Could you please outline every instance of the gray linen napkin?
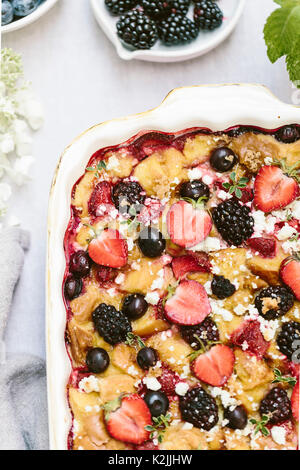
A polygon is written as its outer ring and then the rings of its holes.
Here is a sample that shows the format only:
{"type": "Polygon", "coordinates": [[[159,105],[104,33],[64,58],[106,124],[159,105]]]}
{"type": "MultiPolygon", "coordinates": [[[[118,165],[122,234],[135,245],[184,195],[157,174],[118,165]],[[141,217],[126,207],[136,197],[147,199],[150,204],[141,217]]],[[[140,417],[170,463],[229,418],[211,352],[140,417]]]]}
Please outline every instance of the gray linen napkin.
{"type": "Polygon", "coordinates": [[[0,234],[0,349],[0,450],[43,450],[48,449],[48,434],[45,365],[41,359],[28,355],[12,355],[6,356],[5,351],[4,335],[15,287],[20,275],[23,266],[24,252],[29,246],[29,237],[27,233],[17,228],[4,229],[0,234]]]}

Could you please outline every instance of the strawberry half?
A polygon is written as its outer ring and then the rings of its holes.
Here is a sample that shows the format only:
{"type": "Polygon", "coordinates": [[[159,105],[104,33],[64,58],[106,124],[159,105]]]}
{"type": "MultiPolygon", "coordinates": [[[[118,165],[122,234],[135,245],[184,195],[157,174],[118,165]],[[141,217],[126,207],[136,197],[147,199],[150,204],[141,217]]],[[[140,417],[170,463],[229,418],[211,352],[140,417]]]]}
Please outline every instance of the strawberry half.
{"type": "Polygon", "coordinates": [[[294,387],[293,390],[291,398],[292,412],[294,418],[298,423],[299,419],[299,392],[300,394],[299,387],[299,380],[294,387]]]}
{"type": "Polygon", "coordinates": [[[172,242],[184,248],[192,247],[203,241],[209,234],[212,228],[212,220],[208,212],[201,208],[197,208],[198,204],[193,205],[185,201],[180,201],[172,205],[167,215],[167,227],[172,242]]]}
{"type": "Polygon", "coordinates": [[[259,253],[262,257],[271,258],[275,257],[277,248],[276,240],[273,238],[255,237],[257,238],[252,238],[248,239],[247,243],[250,248],[256,252],[260,252],[259,253]]]}
{"type": "Polygon", "coordinates": [[[224,386],[232,374],[234,368],[235,356],[232,350],[226,345],[217,344],[208,351],[198,356],[192,363],[191,367],[196,377],[200,380],[212,386],[220,387],[224,386]]]}
{"type": "Polygon", "coordinates": [[[239,328],[232,333],[231,338],[232,343],[238,346],[242,347],[243,345],[247,346],[246,352],[249,352],[255,355],[259,358],[262,358],[265,354],[269,347],[270,343],[265,340],[260,330],[260,325],[259,321],[255,320],[245,320],[239,328]]]}
{"type": "Polygon", "coordinates": [[[179,284],[173,296],[166,301],[165,306],[165,315],[169,321],[183,325],[195,325],[201,323],[211,312],[211,308],[207,294],[203,286],[197,282],[192,280],[185,280],[179,284]]]}
{"type": "Polygon", "coordinates": [[[299,253],[285,259],[282,263],[280,269],[280,275],[282,280],[286,285],[290,287],[298,301],[300,298],[300,255],[299,253]]]}
{"type": "Polygon", "coordinates": [[[107,181],[102,181],[96,185],[92,193],[88,203],[88,210],[90,214],[96,217],[100,214],[98,212],[100,207],[108,205],[108,210],[110,206],[114,207],[112,202],[111,195],[111,186],[107,181]]]}
{"type": "Polygon", "coordinates": [[[294,178],[285,174],[282,169],[276,166],[263,166],[258,173],[254,185],[254,203],[256,207],[266,213],[275,210],[286,207],[289,204],[296,199],[299,188],[297,183],[294,178]]]}
{"type": "Polygon", "coordinates": [[[191,255],[184,255],[186,256],[181,256],[177,258],[174,258],[172,262],[172,268],[175,276],[177,280],[183,278],[187,273],[196,272],[208,272],[206,267],[197,261],[196,257],[195,257],[191,255]]]}
{"type": "Polygon", "coordinates": [[[127,262],[128,254],[128,248],[126,240],[124,240],[120,233],[116,230],[110,229],[104,229],[98,237],[92,240],[89,245],[89,255],[92,260],[99,265],[115,268],[119,268],[125,266],[127,262]]]}
{"type": "Polygon", "coordinates": [[[152,425],[151,414],[148,407],[143,399],[138,394],[130,394],[107,403],[104,405],[106,426],[109,434],[114,438],[120,441],[139,445],[150,439],[150,432],[145,429],[146,426],[152,425]]]}

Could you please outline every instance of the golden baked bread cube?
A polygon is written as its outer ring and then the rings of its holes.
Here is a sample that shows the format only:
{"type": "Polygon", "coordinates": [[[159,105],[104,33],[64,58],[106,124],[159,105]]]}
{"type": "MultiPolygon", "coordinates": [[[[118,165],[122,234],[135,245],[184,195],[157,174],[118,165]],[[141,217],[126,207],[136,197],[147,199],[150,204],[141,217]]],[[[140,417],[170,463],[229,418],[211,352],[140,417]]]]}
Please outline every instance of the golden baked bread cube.
{"type": "Polygon", "coordinates": [[[149,306],[148,310],[144,316],[132,322],[132,329],[134,333],[139,336],[148,336],[151,334],[169,329],[170,325],[165,321],[156,317],[156,313],[153,307],[149,306]]]}
{"type": "Polygon", "coordinates": [[[146,341],[147,346],[152,347],[157,350],[160,360],[168,365],[171,369],[180,374],[184,371],[185,366],[187,366],[188,362],[187,358],[189,354],[193,351],[191,347],[182,339],[179,333],[173,333],[172,330],[167,330],[169,331],[159,333],[152,336],[146,341]]]}

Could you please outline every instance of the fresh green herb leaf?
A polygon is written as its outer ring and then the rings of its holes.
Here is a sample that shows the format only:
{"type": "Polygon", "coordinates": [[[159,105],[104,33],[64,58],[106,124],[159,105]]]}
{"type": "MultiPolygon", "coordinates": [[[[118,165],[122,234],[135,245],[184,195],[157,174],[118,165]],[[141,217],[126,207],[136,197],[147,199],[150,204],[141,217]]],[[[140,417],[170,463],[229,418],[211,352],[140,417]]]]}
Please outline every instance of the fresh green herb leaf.
{"type": "Polygon", "coordinates": [[[300,0],[276,0],[276,2],[280,7],[275,10],[268,18],[264,28],[264,34],[268,56],[271,62],[274,63],[281,57],[286,56],[287,69],[290,75],[290,79],[295,82],[300,88],[300,59],[299,55],[300,41],[300,0]]]}
{"type": "Polygon", "coordinates": [[[242,193],[241,189],[246,187],[249,181],[249,179],[245,177],[240,178],[237,182],[236,179],[236,172],[232,172],[230,175],[230,179],[232,183],[232,184],[228,182],[224,183],[223,182],[223,187],[228,190],[229,194],[235,194],[235,196],[239,199],[243,198],[242,197],[242,193]]]}
{"type": "Polygon", "coordinates": [[[150,435],[150,439],[157,438],[159,443],[162,443],[165,431],[169,427],[171,418],[171,414],[166,414],[168,415],[161,415],[158,417],[152,417],[153,425],[149,425],[144,428],[151,433],[150,435]]]}
{"type": "Polygon", "coordinates": [[[127,335],[125,343],[126,344],[130,346],[135,346],[136,344],[141,348],[145,348],[146,346],[146,345],[139,336],[129,332],[127,335]]]}
{"type": "Polygon", "coordinates": [[[274,369],[274,373],[275,379],[271,382],[274,383],[287,383],[292,386],[295,386],[296,382],[297,382],[295,378],[290,376],[282,376],[282,374],[280,370],[276,368],[274,369]]]}
{"type": "Polygon", "coordinates": [[[267,427],[266,429],[266,424],[268,423],[269,419],[269,417],[265,415],[263,415],[261,421],[259,421],[253,418],[254,419],[250,419],[250,423],[256,426],[255,428],[254,435],[258,434],[260,432],[265,436],[269,436],[270,432],[269,431],[267,427]]]}
{"type": "Polygon", "coordinates": [[[106,170],[106,165],[105,161],[101,160],[96,166],[97,167],[87,167],[86,170],[90,172],[95,172],[95,174],[96,178],[100,178],[100,173],[101,175],[102,170],[106,170]]]}

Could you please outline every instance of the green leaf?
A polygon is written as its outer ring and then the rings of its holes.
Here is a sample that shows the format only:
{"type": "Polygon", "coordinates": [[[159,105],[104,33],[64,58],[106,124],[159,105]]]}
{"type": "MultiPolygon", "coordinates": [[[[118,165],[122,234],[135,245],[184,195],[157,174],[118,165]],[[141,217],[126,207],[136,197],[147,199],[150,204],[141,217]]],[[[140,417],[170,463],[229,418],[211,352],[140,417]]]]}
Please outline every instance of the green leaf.
{"type": "Polygon", "coordinates": [[[242,191],[238,188],[236,188],[235,193],[236,197],[239,199],[243,198],[242,197],[242,191]]]}
{"type": "Polygon", "coordinates": [[[290,376],[282,376],[282,374],[280,370],[276,368],[275,368],[273,372],[274,372],[274,375],[275,379],[271,382],[274,383],[286,383],[292,386],[294,386],[296,383],[297,382],[295,378],[290,376]]]}
{"type": "Polygon", "coordinates": [[[300,0],[277,0],[276,2],[280,7],[275,10],[268,18],[264,28],[264,36],[267,47],[267,53],[271,62],[274,63],[282,56],[286,56],[286,62],[291,81],[296,82],[300,80],[300,56],[299,52],[300,42],[300,0]]]}
{"type": "Polygon", "coordinates": [[[135,346],[136,344],[141,348],[145,348],[146,346],[146,345],[139,336],[129,332],[127,335],[125,343],[126,344],[130,346],[135,346]]]}
{"type": "MultiPolygon", "coordinates": [[[[300,81],[300,37],[298,37],[291,52],[287,55],[286,59],[287,69],[289,73],[290,77],[290,79],[294,82],[300,81]]],[[[300,29],[300,24],[299,27],[300,29]]]]}

